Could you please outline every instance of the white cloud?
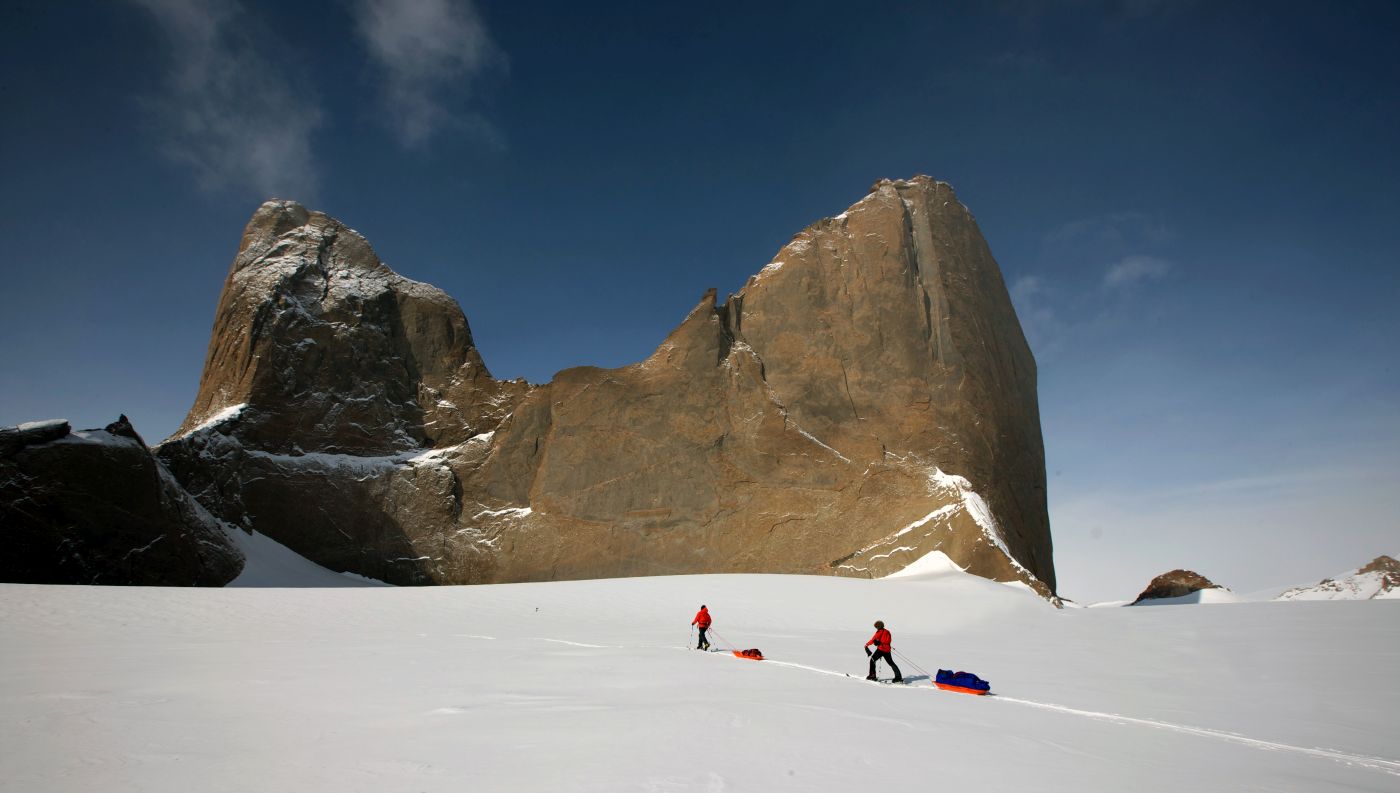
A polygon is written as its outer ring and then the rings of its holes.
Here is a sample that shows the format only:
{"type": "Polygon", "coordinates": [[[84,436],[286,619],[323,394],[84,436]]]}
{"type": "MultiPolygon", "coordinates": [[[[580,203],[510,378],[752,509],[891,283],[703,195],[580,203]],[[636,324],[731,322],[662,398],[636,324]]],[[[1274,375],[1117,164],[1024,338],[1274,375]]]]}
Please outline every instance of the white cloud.
{"type": "Polygon", "coordinates": [[[1015,304],[1029,309],[1037,297],[1046,290],[1042,280],[1039,276],[1025,275],[1017,278],[1010,289],[1011,296],[1015,304]]]}
{"type": "Polygon", "coordinates": [[[1033,351],[1040,355],[1057,351],[1063,330],[1054,310],[1049,303],[1048,289],[1040,276],[1024,275],[1015,279],[1009,291],[1024,334],[1033,351]]]}
{"type": "Polygon", "coordinates": [[[385,110],[390,114],[389,124],[406,147],[424,144],[442,125],[473,120],[450,105],[469,96],[475,80],[491,65],[505,63],[470,0],[356,0],[353,9],[358,31],[371,55],[383,73],[385,110]]]}
{"type": "Polygon", "coordinates": [[[1146,255],[1130,255],[1109,267],[1104,277],[1103,284],[1106,288],[1123,287],[1147,280],[1159,280],[1172,271],[1172,265],[1168,260],[1146,255]]]}
{"type": "Polygon", "coordinates": [[[131,0],[150,13],[169,41],[172,63],[165,94],[153,102],[156,126],[164,137],[163,148],[168,156],[191,167],[205,188],[255,191],[261,198],[280,196],[304,198],[315,190],[317,180],[310,138],[323,117],[318,103],[307,98],[253,40],[246,29],[249,23],[238,3],[209,0],[131,0]]]}

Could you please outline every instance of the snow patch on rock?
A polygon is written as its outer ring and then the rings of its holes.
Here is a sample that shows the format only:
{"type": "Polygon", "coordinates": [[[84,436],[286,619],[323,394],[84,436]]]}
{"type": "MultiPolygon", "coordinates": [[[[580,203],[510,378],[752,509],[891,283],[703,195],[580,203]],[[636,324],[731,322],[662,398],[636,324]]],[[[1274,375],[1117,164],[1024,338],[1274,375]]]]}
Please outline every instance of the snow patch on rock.
{"type": "Polygon", "coordinates": [[[1381,556],[1367,565],[1326,579],[1313,586],[1292,588],[1275,598],[1282,601],[1364,600],[1400,598],[1400,562],[1389,556],[1381,556]]]}
{"type": "Polygon", "coordinates": [[[509,507],[497,510],[492,510],[488,509],[480,511],[473,516],[474,521],[484,517],[513,519],[526,517],[532,514],[533,510],[529,507],[509,507]]]}
{"type": "Polygon", "coordinates": [[[212,428],[218,427],[224,423],[240,416],[247,407],[245,402],[222,409],[208,418],[192,429],[177,437],[183,437],[212,428]]]}
{"type": "Polygon", "coordinates": [[[22,423],[16,426],[17,430],[23,433],[36,432],[55,432],[70,423],[65,419],[52,419],[50,420],[42,420],[22,423]]]}
{"type": "Polygon", "coordinates": [[[1002,530],[992,511],[985,501],[973,488],[969,480],[961,476],[944,473],[939,467],[934,467],[928,476],[930,493],[951,489],[957,493],[962,506],[981,529],[984,538],[1003,552],[1012,565],[1020,572],[1030,577],[1034,577],[1011,553],[1003,535],[1002,530]]]}
{"type": "Polygon", "coordinates": [[[951,560],[948,556],[941,551],[933,551],[924,555],[902,569],[884,577],[885,579],[941,576],[957,573],[965,573],[964,569],[951,560]]]}

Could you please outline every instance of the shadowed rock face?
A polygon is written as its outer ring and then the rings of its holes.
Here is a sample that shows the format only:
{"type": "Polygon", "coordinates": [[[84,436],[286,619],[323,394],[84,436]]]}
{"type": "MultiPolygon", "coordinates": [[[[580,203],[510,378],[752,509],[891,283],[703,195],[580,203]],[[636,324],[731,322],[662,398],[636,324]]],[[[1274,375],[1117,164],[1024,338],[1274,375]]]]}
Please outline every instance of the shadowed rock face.
{"type": "Polygon", "coordinates": [[[53,421],[0,429],[0,535],[6,546],[0,558],[0,581],[57,584],[124,584],[173,586],[186,585],[220,586],[235,578],[243,567],[243,557],[220,526],[166,473],[124,417],[104,429],[72,432],[67,422],[53,421]]]}
{"type": "Polygon", "coordinates": [[[1192,571],[1182,569],[1177,569],[1155,577],[1133,603],[1151,599],[1165,599],[1182,597],[1204,589],[1217,589],[1222,588],[1203,576],[1192,571]]]}
{"type": "Polygon", "coordinates": [[[647,360],[619,369],[569,368],[543,387],[492,379],[473,345],[464,316],[443,292],[392,274],[356,232],[288,201],[265,204],[253,217],[224,289],[198,398],[179,433],[160,447],[163,460],[206,506],[229,521],[264,532],[325,565],[401,583],[474,583],[673,573],[749,571],[884,576],[937,549],[981,576],[1028,583],[1048,595],[1055,586],[1033,363],[998,269],[973,219],[945,184],[923,178],[882,182],[847,212],[807,228],[723,305],[711,290],[647,360]]]}

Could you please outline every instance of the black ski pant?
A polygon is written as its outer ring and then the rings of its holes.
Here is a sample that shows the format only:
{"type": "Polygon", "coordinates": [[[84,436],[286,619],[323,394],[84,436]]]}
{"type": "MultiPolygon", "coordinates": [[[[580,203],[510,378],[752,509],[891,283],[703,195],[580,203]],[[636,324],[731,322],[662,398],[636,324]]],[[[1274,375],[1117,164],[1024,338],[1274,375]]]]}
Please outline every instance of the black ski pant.
{"type": "Polygon", "coordinates": [[[895,679],[902,679],[902,675],[898,667],[895,663],[890,653],[882,650],[877,650],[870,656],[869,669],[869,674],[872,678],[876,676],[876,662],[882,658],[886,661],[893,671],[895,679]]]}
{"type": "Polygon", "coordinates": [[[706,633],[708,626],[698,626],[699,637],[696,649],[706,649],[709,645],[706,633]]]}

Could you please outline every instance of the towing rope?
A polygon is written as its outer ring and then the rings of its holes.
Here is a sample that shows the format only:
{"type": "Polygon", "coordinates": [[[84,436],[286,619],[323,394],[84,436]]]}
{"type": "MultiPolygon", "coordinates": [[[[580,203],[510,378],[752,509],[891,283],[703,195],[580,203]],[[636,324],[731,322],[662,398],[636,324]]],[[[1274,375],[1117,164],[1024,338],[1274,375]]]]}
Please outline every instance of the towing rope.
{"type": "Polygon", "coordinates": [[[916,671],[921,673],[929,679],[930,683],[934,683],[934,676],[905,655],[892,647],[891,652],[898,657],[916,671]]]}
{"type": "Polygon", "coordinates": [[[712,627],[707,629],[707,636],[712,636],[716,639],[718,639],[721,646],[720,648],[731,652],[737,649],[732,643],[712,628],[712,627]]]}

